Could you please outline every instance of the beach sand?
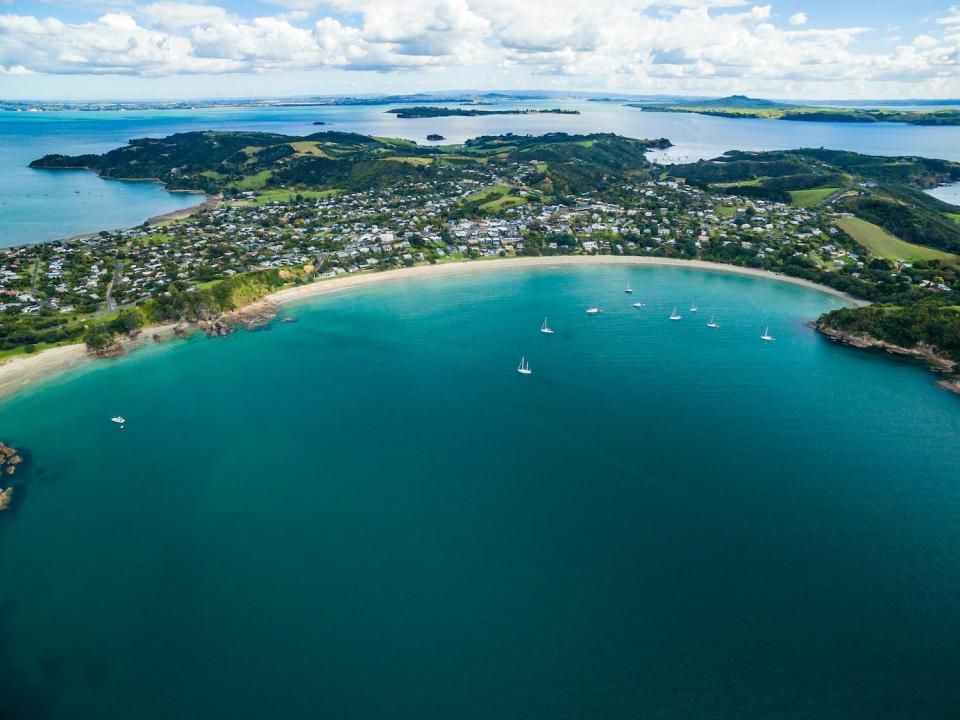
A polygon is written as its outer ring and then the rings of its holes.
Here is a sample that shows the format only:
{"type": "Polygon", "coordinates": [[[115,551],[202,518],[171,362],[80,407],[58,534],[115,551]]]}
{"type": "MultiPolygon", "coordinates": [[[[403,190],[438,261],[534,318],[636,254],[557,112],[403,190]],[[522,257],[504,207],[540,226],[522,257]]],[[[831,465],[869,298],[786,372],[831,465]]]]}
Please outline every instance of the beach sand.
{"type": "MultiPolygon", "coordinates": [[[[495,272],[513,268],[543,268],[594,265],[668,266],[745,275],[785,282],[825,293],[841,299],[852,306],[862,306],[868,303],[828,287],[804,280],[770,272],[730,265],[701,261],[629,256],[555,256],[455,262],[341,276],[278,291],[242,309],[244,314],[268,311],[279,306],[319,295],[390,282],[495,272]]],[[[82,344],[47,349],[34,354],[17,356],[0,365],[0,401],[55,375],[91,360],[82,344]]],[[[138,340],[124,342],[128,351],[149,342],[155,333],[166,339],[174,335],[173,328],[182,323],[167,323],[162,325],[143,327],[138,340]]]]}

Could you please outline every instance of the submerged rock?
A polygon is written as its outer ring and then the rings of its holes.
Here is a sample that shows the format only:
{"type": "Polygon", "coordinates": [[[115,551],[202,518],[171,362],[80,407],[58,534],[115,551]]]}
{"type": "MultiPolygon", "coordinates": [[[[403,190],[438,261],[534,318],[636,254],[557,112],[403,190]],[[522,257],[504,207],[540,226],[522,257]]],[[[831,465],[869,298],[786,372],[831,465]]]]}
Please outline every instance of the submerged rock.
{"type": "Polygon", "coordinates": [[[0,511],[6,510],[9,506],[12,500],[14,489],[13,487],[9,487],[5,489],[0,489],[0,511]]]}

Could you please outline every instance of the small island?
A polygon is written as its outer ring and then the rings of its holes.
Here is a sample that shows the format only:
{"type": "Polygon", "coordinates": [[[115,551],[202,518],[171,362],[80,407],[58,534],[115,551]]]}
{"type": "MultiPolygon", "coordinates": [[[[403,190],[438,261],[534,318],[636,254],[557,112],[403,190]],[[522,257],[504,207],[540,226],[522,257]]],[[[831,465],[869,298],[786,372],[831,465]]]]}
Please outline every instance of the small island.
{"type": "Polygon", "coordinates": [[[430,134],[426,136],[427,141],[431,141],[435,142],[438,141],[442,141],[446,139],[443,135],[435,133],[430,134]]]}
{"type": "Polygon", "coordinates": [[[747,97],[742,95],[734,95],[725,98],[692,102],[688,104],[644,104],[628,103],[627,107],[637,108],[646,112],[680,112],[739,119],[746,118],[813,122],[868,123],[889,122],[928,126],[960,126],[960,109],[919,110],[849,108],[825,106],[805,106],[747,97]]]}
{"type": "Polygon", "coordinates": [[[535,109],[485,110],[473,108],[453,108],[429,106],[417,106],[408,108],[396,108],[386,111],[389,114],[394,114],[401,119],[433,118],[444,117],[468,117],[496,115],[560,114],[573,115],[581,114],[578,110],[572,110],[556,108],[550,109],[535,109]]]}
{"type": "Polygon", "coordinates": [[[314,121],[312,124],[312,125],[317,126],[323,126],[327,125],[327,123],[323,121],[314,121]]]}

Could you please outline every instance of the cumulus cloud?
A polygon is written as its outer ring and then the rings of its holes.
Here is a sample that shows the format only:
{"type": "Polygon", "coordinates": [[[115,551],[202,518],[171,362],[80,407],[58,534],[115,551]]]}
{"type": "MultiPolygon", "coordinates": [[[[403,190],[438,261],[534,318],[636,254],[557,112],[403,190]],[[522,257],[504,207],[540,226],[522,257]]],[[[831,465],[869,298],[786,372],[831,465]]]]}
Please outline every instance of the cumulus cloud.
{"type": "Polygon", "coordinates": [[[578,85],[687,89],[732,85],[762,87],[766,83],[834,83],[838,88],[861,87],[866,83],[923,82],[960,94],[960,7],[954,7],[935,22],[936,30],[916,36],[911,44],[890,46],[885,52],[864,52],[854,40],[869,29],[811,27],[803,11],[778,21],[771,5],[741,0],[594,0],[587,6],[580,0],[405,0],[270,0],[277,12],[261,17],[240,16],[218,5],[184,0],[114,0],[111,11],[79,21],[0,13],[0,67],[4,73],[171,75],[198,73],[241,73],[322,68],[388,72],[409,70],[482,69],[484,73],[575,78],[578,85]]]}

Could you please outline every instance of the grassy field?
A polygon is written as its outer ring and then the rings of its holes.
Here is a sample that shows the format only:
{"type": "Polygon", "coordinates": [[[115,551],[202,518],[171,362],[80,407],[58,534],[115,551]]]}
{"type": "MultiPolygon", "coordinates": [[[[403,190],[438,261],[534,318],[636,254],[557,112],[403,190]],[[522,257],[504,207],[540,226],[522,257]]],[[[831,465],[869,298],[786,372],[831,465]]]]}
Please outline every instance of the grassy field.
{"type": "Polygon", "coordinates": [[[386,157],[385,160],[403,163],[416,166],[427,166],[433,163],[433,157],[402,156],[386,157]]]}
{"type": "Polygon", "coordinates": [[[789,191],[791,199],[791,203],[796,206],[805,207],[813,207],[841,189],[832,186],[828,188],[817,188],[813,189],[789,191]]]}
{"type": "Polygon", "coordinates": [[[255,174],[246,177],[241,180],[231,183],[231,187],[242,191],[257,190],[263,188],[273,173],[271,170],[263,170],[255,174]]]}
{"type": "Polygon", "coordinates": [[[837,224],[858,243],[866,248],[874,255],[889,259],[895,259],[899,258],[910,261],[921,260],[942,260],[953,262],[958,260],[957,256],[946,252],[909,243],[896,237],[877,225],[858,218],[844,218],[837,224]]]}
{"type": "Polygon", "coordinates": [[[479,205],[481,210],[488,213],[497,213],[503,210],[525,204],[527,201],[525,198],[511,195],[506,195],[496,199],[479,205]]]}
{"type": "Polygon", "coordinates": [[[299,141],[297,142],[290,143],[291,147],[300,155],[310,155],[320,157],[329,157],[329,155],[321,149],[318,146],[316,141],[299,141]]]}
{"type": "Polygon", "coordinates": [[[947,216],[955,222],[956,222],[960,225],[960,214],[954,213],[948,213],[947,216]]]}
{"type": "Polygon", "coordinates": [[[306,199],[323,199],[331,197],[341,192],[340,190],[334,189],[318,191],[312,190],[282,189],[270,189],[262,191],[258,196],[247,202],[258,207],[274,201],[286,201],[294,198],[300,196],[306,199]]]}

